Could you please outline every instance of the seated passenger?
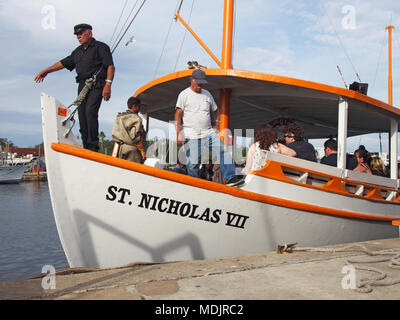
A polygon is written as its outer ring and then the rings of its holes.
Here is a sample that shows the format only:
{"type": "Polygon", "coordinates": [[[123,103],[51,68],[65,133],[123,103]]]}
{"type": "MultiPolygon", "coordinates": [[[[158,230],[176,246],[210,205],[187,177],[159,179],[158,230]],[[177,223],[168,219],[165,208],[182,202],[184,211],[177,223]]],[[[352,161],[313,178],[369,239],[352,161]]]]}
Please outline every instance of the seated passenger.
{"type": "Polygon", "coordinates": [[[298,125],[294,123],[289,123],[285,128],[285,134],[284,132],[285,141],[285,145],[290,148],[296,151],[296,157],[302,159],[308,160],[310,161],[317,162],[315,150],[313,145],[303,139],[303,129],[298,125]]]}
{"type": "Polygon", "coordinates": [[[144,149],[145,136],[145,132],[142,124],[142,120],[137,113],[140,111],[140,100],[134,97],[130,97],[127,102],[128,110],[122,113],[119,113],[114,121],[112,133],[113,140],[119,145],[118,158],[140,163],[143,163],[146,158],[146,153],[144,149]]]}
{"type": "Polygon", "coordinates": [[[292,149],[276,141],[276,134],[274,130],[270,125],[264,125],[257,131],[255,139],[256,142],[250,146],[247,156],[246,165],[243,170],[243,174],[246,175],[250,172],[254,170],[258,170],[265,166],[266,160],[267,151],[275,152],[294,157],[296,156],[296,152],[292,149]]]}
{"type": "Polygon", "coordinates": [[[373,175],[383,176],[384,177],[388,177],[388,173],[383,161],[380,157],[373,157],[371,160],[371,162],[370,167],[373,175]]]}
{"type": "MultiPolygon", "coordinates": [[[[324,144],[325,156],[321,159],[320,163],[332,166],[337,167],[337,142],[336,140],[331,138],[331,139],[326,140],[324,144]]],[[[352,170],[357,167],[357,163],[353,157],[347,154],[346,155],[346,168],[350,170],[352,170]]]]}
{"type": "Polygon", "coordinates": [[[358,150],[362,150],[365,151],[366,155],[365,163],[366,162],[370,167],[370,165],[372,158],[371,154],[367,151],[364,145],[360,145],[358,149],[358,150]]]}
{"type": "Polygon", "coordinates": [[[362,149],[359,149],[354,152],[354,154],[355,158],[358,164],[356,168],[352,169],[357,172],[361,172],[369,174],[372,174],[371,170],[369,166],[366,161],[367,161],[367,153],[366,151],[362,149]]]}

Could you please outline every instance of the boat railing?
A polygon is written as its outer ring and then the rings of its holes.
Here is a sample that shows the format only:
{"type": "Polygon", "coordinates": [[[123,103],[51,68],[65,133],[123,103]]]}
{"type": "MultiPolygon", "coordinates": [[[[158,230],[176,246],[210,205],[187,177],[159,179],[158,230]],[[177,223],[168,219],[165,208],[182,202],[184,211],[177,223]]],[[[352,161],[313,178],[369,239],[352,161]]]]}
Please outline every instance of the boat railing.
{"type": "Polygon", "coordinates": [[[355,180],[371,184],[383,186],[393,188],[397,188],[398,184],[397,180],[375,175],[371,175],[350,170],[345,170],[344,175],[344,177],[351,180],[355,180]]]}
{"type": "Polygon", "coordinates": [[[348,170],[329,166],[301,159],[286,156],[268,151],[267,158],[267,162],[264,168],[260,170],[252,172],[252,174],[261,176],[272,179],[283,181],[336,193],[351,196],[383,201],[389,201],[400,202],[400,195],[398,185],[398,180],[382,177],[369,175],[348,170]]]}

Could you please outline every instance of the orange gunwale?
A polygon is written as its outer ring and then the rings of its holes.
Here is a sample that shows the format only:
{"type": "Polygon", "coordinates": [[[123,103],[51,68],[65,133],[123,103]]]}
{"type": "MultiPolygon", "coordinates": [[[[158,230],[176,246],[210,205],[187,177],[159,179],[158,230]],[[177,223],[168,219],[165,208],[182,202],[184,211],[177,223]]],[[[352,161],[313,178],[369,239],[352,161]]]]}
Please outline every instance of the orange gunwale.
{"type": "MultiPolygon", "coordinates": [[[[155,168],[102,154],[94,152],[62,143],[52,143],[51,147],[55,151],[113,166],[153,176],[158,178],[165,179],[192,186],[218,192],[229,194],[233,196],[250,200],[267,203],[274,205],[298,210],[343,217],[347,218],[367,220],[384,221],[391,222],[399,219],[400,216],[387,216],[354,212],[329,208],[293,201],[256,193],[196,178],[161,169],[155,168]]],[[[368,201],[377,201],[374,199],[368,199],[368,201]]]]}
{"type": "Polygon", "coordinates": [[[254,175],[297,185],[312,189],[320,190],[340,194],[345,196],[374,201],[387,203],[400,204],[399,200],[392,201],[383,199],[380,193],[381,190],[392,191],[397,191],[397,189],[388,187],[378,186],[338,177],[323,173],[287,164],[268,160],[265,166],[261,170],[250,172],[254,175]],[[281,166],[294,169],[325,177],[332,179],[323,186],[317,186],[309,185],[299,182],[293,180],[288,177],[286,177],[282,170],[281,166]],[[371,190],[370,194],[363,196],[350,193],[345,190],[341,182],[344,182],[348,184],[361,185],[371,190]]]}
{"type": "MultiPolygon", "coordinates": [[[[204,69],[204,70],[208,76],[227,76],[252,79],[257,80],[300,87],[335,94],[349,98],[361,101],[388,111],[400,117],[400,109],[381,101],[362,94],[355,91],[310,81],[287,77],[257,72],[232,69],[204,69]]],[[[137,96],[154,86],[181,78],[190,77],[193,70],[189,69],[169,74],[154,80],[141,87],[135,92],[134,96],[137,96]]]]}

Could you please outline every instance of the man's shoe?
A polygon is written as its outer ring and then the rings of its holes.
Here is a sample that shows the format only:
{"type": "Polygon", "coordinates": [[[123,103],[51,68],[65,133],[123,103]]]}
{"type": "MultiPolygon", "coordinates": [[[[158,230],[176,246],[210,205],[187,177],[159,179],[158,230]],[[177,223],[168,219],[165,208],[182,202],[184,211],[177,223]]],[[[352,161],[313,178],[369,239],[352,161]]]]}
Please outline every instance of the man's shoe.
{"type": "Polygon", "coordinates": [[[236,175],[232,177],[231,177],[226,184],[228,186],[234,186],[244,183],[245,179],[246,178],[242,175],[236,175]]]}

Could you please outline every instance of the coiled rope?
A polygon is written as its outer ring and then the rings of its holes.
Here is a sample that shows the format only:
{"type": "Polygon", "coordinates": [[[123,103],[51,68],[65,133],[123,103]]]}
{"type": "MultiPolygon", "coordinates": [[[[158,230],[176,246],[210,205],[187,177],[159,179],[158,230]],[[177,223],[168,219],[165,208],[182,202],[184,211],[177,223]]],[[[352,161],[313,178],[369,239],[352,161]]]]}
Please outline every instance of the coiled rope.
{"type": "Polygon", "coordinates": [[[382,256],[379,258],[366,260],[346,259],[346,264],[351,265],[357,270],[371,272],[377,274],[375,277],[363,278],[357,279],[355,291],[362,293],[369,293],[373,291],[373,286],[391,286],[400,283],[400,278],[388,279],[388,274],[385,272],[379,269],[367,266],[360,266],[354,264],[376,263],[383,262],[389,262],[387,266],[394,269],[400,269],[400,249],[387,249],[376,251],[372,251],[366,248],[365,246],[357,244],[358,245],[352,245],[339,248],[325,248],[305,247],[293,248],[293,251],[302,251],[325,252],[335,253],[338,252],[358,252],[363,253],[371,257],[382,256]],[[390,257],[383,257],[385,256],[392,256],[390,257]]]}

